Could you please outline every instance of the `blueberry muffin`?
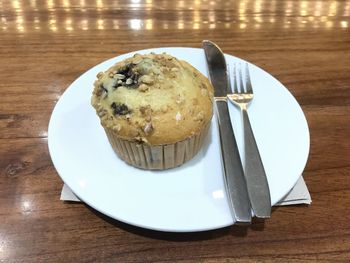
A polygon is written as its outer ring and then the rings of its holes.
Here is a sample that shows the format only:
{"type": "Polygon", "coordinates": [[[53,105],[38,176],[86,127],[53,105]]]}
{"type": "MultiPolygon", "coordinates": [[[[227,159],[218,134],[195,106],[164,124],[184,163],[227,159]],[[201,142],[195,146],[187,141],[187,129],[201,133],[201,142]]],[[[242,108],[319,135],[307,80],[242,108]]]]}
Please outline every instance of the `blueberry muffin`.
{"type": "Polygon", "coordinates": [[[104,72],[99,73],[95,82],[92,98],[92,104],[100,118],[101,123],[114,150],[121,159],[133,166],[145,169],[166,169],[178,166],[191,159],[200,149],[211,122],[213,111],[212,105],[213,101],[213,89],[208,79],[188,63],[166,54],[156,54],[152,53],[144,55],[137,54],[116,64],[104,72]]]}

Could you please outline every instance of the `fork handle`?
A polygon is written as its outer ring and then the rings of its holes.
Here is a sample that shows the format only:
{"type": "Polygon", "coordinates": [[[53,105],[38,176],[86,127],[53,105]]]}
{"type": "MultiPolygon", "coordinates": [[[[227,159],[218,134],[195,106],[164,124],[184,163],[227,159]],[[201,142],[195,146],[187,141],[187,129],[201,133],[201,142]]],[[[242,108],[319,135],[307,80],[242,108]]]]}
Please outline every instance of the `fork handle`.
{"type": "Polygon", "coordinates": [[[251,203],[252,209],[256,217],[261,218],[269,218],[271,214],[271,206],[270,193],[267,179],[266,175],[253,132],[246,107],[242,107],[241,109],[243,120],[244,135],[245,163],[244,168],[245,176],[247,183],[248,192],[251,203]]]}
{"type": "Polygon", "coordinates": [[[216,109],[220,138],[221,150],[221,154],[224,171],[224,176],[226,191],[228,197],[231,210],[236,221],[236,223],[251,223],[251,210],[247,187],[244,176],[244,173],[240,157],[229,114],[227,100],[215,100],[216,109]]]}

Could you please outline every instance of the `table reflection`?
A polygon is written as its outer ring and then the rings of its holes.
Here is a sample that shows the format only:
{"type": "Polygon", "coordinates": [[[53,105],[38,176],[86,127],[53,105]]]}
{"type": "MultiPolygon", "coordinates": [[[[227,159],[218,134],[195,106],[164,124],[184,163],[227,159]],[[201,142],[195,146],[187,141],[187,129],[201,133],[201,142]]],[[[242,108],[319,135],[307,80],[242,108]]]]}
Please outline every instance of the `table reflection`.
{"type": "Polygon", "coordinates": [[[276,0],[270,1],[266,0],[224,1],[211,1],[203,0],[170,2],[166,1],[140,0],[132,0],[124,2],[114,2],[112,6],[107,6],[104,0],[49,0],[44,4],[38,4],[36,0],[24,1],[14,0],[9,2],[0,1],[1,31],[14,30],[22,34],[33,31],[37,32],[48,31],[53,33],[95,30],[99,31],[120,29],[137,31],[142,30],[150,31],[168,29],[189,30],[208,29],[206,30],[223,29],[246,30],[268,30],[272,28],[293,29],[313,28],[326,30],[336,27],[346,29],[349,25],[348,18],[350,14],[350,1],[334,1],[325,3],[321,1],[287,1],[281,2],[276,0]],[[162,14],[161,10],[166,8],[174,10],[171,14],[162,14]],[[334,21],[333,17],[341,15],[345,18],[341,21],[334,21]],[[224,11],[218,10],[218,6],[227,6],[224,11]],[[276,14],[277,10],[284,10],[282,14],[276,14]],[[123,12],[130,12],[128,16],[123,15],[123,12]],[[49,14],[48,18],[42,14],[49,14]],[[126,6],[130,9],[125,10],[126,6]],[[132,17],[132,19],[125,18],[132,17]]]}

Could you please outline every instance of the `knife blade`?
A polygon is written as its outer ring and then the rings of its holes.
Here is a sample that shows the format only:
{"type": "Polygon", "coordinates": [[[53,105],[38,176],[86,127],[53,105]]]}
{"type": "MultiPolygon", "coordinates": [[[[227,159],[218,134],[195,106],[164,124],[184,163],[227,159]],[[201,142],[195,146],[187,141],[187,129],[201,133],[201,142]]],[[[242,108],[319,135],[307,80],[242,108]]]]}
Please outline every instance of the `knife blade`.
{"type": "Polygon", "coordinates": [[[204,40],[203,43],[209,74],[210,80],[214,88],[215,112],[217,116],[220,137],[221,155],[223,165],[225,186],[227,196],[228,196],[230,208],[234,219],[236,223],[251,223],[251,208],[243,168],[229,114],[227,102],[227,94],[229,91],[226,62],[223,54],[219,47],[214,43],[208,40],[204,40]]]}

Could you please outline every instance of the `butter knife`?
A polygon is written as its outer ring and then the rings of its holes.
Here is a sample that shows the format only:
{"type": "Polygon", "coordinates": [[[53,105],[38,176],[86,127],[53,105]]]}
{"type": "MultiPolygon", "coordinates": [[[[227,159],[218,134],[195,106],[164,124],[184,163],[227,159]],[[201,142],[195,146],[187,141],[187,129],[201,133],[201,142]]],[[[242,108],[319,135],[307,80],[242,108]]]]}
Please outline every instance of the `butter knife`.
{"type": "Polygon", "coordinates": [[[227,99],[227,94],[230,90],[228,85],[227,68],[225,59],[223,53],[217,45],[210,41],[204,39],[203,46],[209,71],[210,80],[214,88],[215,112],[217,116],[220,137],[221,155],[224,171],[225,186],[232,214],[236,223],[251,223],[251,207],[242,165],[228,110],[227,99]]]}

